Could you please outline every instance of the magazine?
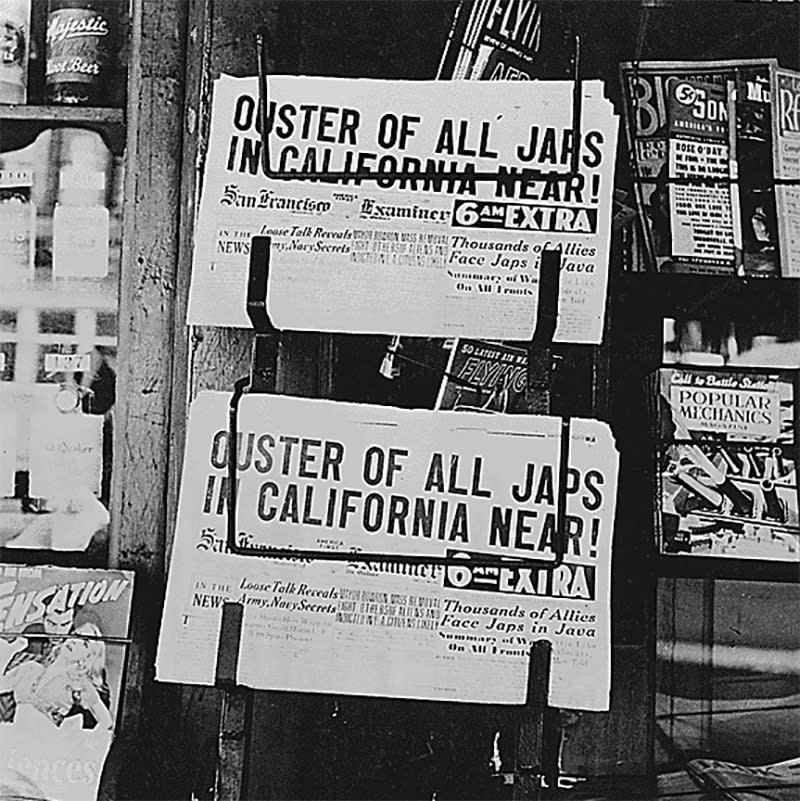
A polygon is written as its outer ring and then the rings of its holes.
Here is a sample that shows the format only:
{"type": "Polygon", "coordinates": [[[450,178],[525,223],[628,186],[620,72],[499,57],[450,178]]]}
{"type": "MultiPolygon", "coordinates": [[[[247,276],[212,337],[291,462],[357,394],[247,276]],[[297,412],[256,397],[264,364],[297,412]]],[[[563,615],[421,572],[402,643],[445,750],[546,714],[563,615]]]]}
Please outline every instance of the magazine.
{"type": "Polygon", "coordinates": [[[523,348],[509,346],[494,342],[469,339],[457,339],[452,347],[440,388],[435,408],[487,412],[526,413],[527,353],[523,348]]]}
{"type": "Polygon", "coordinates": [[[790,371],[705,370],[700,368],[663,368],[658,372],[655,409],[657,416],[657,525],[660,553],[787,561],[800,561],[800,530],[798,519],[797,447],[795,428],[797,374],[790,371]]]}
{"type": "Polygon", "coordinates": [[[111,744],[121,692],[134,575],[128,571],[12,565],[0,565],[0,776],[0,797],[77,801],[96,798],[104,762],[111,744]]]}
{"type": "Polygon", "coordinates": [[[797,178],[799,135],[794,105],[798,82],[797,74],[780,69],[773,59],[731,61],[622,63],[621,68],[625,115],[632,171],[646,263],[659,271],[740,275],[795,275],[800,232],[800,207],[797,200],[799,190],[785,179],[797,178]]]}

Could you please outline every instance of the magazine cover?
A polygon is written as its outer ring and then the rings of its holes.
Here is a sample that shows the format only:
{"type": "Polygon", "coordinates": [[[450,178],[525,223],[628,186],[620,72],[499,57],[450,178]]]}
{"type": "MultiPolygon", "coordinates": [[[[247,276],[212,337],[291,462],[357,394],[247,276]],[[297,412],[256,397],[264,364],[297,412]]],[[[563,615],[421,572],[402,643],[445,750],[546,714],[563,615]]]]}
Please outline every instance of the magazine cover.
{"type": "Polygon", "coordinates": [[[457,339],[452,347],[436,403],[435,409],[512,413],[526,413],[525,394],[527,382],[527,354],[524,349],[487,341],[468,339],[457,339]]]}
{"type": "Polygon", "coordinates": [[[800,561],[800,525],[798,519],[798,497],[796,423],[796,375],[789,372],[758,372],[665,368],[659,371],[656,404],[658,417],[657,468],[657,517],[660,553],[787,561],[800,561]]]}
{"type": "Polygon", "coordinates": [[[709,62],[655,62],[625,63],[621,65],[626,126],[633,179],[647,261],[658,271],[720,274],[777,275],[781,269],[773,176],[773,139],[770,83],[777,64],[773,59],[709,62]]]}
{"type": "Polygon", "coordinates": [[[134,575],[126,571],[11,565],[0,565],[0,787],[0,797],[77,801],[96,798],[103,767],[112,739],[121,693],[134,575]]]}
{"type": "Polygon", "coordinates": [[[776,188],[777,215],[782,253],[782,275],[789,277],[800,277],[800,72],[778,69],[775,73],[774,95],[776,99],[776,112],[773,116],[773,131],[775,143],[775,177],[779,182],[776,188]]]}
{"type": "Polygon", "coordinates": [[[471,2],[460,0],[440,65],[438,78],[452,78],[458,80],[530,80],[535,78],[534,65],[541,41],[541,8],[537,0],[519,0],[512,15],[512,6],[503,0],[490,0],[486,2],[471,2]]]}

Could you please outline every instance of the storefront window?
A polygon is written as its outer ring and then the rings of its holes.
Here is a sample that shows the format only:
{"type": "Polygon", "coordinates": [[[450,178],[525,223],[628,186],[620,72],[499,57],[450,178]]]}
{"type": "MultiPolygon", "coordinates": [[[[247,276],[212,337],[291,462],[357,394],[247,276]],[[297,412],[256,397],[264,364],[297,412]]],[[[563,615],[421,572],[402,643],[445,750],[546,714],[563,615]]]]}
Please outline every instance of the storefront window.
{"type": "Polygon", "coordinates": [[[748,765],[772,764],[796,756],[798,732],[800,728],[800,675],[797,654],[800,647],[800,622],[796,613],[800,605],[800,588],[797,584],[707,579],[661,578],[658,589],[657,678],[656,713],[656,758],[661,771],[683,768],[689,760],[703,758],[748,765]]]}
{"type": "Polygon", "coordinates": [[[122,230],[125,49],[122,40],[128,3],[93,4],[56,4],[37,0],[15,5],[6,25],[14,25],[24,43],[16,63],[4,63],[0,77],[0,278],[0,553],[4,560],[31,560],[79,552],[87,564],[105,564],[107,551],[112,420],[115,395],[118,293],[122,230]],[[81,35],[82,57],[93,64],[90,79],[56,69],[61,41],[48,34],[49,23],[89,12],[104,18],[98,33],[81,35]]]}

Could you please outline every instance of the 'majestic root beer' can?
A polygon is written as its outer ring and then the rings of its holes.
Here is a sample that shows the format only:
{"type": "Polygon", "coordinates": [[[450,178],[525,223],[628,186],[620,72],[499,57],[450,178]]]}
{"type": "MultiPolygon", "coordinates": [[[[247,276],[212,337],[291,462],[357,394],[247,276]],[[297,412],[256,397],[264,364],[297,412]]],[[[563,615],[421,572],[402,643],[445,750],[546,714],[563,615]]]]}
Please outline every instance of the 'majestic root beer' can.
{"type": "Polygon", "coordinates": [[[104,106],[111,105],[111,88],[116,76],[116,58],[119,45],[119,0],[50,0],[46,38],[46,89],[48,103],[61,104],[104,106]]]}

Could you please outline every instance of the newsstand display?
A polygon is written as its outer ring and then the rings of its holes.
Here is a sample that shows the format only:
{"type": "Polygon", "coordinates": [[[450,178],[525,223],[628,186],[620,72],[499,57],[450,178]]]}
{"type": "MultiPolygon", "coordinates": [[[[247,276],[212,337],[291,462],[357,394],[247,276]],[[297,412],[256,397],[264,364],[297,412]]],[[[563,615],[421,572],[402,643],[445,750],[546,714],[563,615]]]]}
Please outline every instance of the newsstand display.
{"type": "Polygon", "coordinates": [[[281,798],[638,799],[796,793],[800,773],[796,607],[800,596],[800,444],[800,5],[786,2],[537,0],[309,0],[0,0],[0,798],[281,798]]]}

